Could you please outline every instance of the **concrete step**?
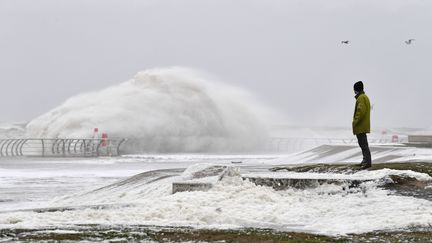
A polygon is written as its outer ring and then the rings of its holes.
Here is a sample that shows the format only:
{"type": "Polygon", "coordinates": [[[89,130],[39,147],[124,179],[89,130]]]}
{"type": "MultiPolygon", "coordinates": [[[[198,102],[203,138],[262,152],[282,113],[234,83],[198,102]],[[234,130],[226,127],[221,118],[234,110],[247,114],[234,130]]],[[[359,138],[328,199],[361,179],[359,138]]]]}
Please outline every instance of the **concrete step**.
{"type": "MultiPolygon", "coordinates": [[[[290,188],[300,189],[313,188],[317,187],[324,184],[334,184],[339,185],[350,188],[358,187],[361,183],[374,180],[376,179],[354,179],[346,178],[340,179],[336,178],[301,178],[297,177],[293,178],[286,177],[284,178],[252,176],[242,176],[242,180],[247,180],[257,185],[262,186],[266,186],[271,187],[276,190],[284,190],[290,188]]],[[[173,194],[178,192],[193,191],[208,191],[213,187],[213,183],[193,182],[186,182],[177,182],[173,183],[173,188],[172,190],[173,194]]]]}

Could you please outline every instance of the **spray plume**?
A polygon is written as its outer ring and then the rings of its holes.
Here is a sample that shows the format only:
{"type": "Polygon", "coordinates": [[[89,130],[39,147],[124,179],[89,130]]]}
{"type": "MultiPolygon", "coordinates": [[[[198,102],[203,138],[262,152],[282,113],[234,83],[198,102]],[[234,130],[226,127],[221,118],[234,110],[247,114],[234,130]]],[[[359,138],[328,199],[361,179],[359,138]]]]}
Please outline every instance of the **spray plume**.
{"type": "Polygon", "coordinates": [[[130,144],[132,152],[239,152],[260,149],[267,140],[269,123],[264,119],[270,119],[275,112],[261,104],[254,97],[244,90],[211,80],[203,73],[187,68],[174,67],[162,69],[153,69],[140,72],[131,80],[96,92],[82,94],[72,97],[56,108],[30,122],[27,127],[27,135],[33,137],[60,138],[78,138],[91,137],[93,128],[98,127],[100,131],[107,132],[110,137],[132,138],[135,142],[134,146],[130,144]]]}

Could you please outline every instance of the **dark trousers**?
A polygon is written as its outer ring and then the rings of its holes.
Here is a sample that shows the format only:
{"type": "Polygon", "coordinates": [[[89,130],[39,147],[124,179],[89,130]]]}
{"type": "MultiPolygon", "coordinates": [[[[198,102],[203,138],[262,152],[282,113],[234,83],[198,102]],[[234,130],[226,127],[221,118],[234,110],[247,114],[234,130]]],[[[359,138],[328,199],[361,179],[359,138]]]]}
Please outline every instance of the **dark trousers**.
{"type": "Polygon", "coordinates": [[[358,142],[358,143],[362,151],[363,156],[363,160],[362,163],[364,163],[371,164],[372,162],[371,154],[369,149],[367,137],[366,133],[356,134],[358,142]]]}

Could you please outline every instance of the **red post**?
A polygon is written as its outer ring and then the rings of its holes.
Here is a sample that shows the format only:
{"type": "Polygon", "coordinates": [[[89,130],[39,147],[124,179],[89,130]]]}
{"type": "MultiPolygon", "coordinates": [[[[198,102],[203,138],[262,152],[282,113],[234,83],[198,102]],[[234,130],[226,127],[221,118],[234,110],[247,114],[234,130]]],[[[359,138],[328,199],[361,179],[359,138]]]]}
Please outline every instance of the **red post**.
{"type": "Polygon", "coordinates": [[[102,142],[101,146],[105,147],[106,145],[107,147],[108,134],[106,133],[102,133],[102,142]]]}
{"type": "Polygon", "coordinates": [[[98,128],[94,128],[93,137],[93,139],[97,139],[98,138],[98,134],[99,130],[98,128]]]}

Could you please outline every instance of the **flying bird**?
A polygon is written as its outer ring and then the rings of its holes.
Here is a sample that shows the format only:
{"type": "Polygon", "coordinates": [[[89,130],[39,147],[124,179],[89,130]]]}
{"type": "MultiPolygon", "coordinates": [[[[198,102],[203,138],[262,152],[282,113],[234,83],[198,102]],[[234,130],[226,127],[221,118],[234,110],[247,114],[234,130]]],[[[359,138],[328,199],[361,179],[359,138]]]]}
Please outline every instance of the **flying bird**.
{"type": "Polygon", "coordinates": [[[404,42],[408,45],[412,44],[413,41],[415,41],[415,39],[410,39],[404,42]]]}
{"type": "Polygon", "coordinates": [[[343,40],[345,41],[341,41],[341,44],[349,44],[349,40],[343,40]]]}

